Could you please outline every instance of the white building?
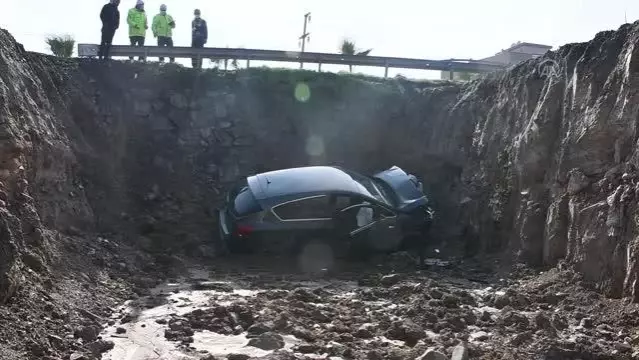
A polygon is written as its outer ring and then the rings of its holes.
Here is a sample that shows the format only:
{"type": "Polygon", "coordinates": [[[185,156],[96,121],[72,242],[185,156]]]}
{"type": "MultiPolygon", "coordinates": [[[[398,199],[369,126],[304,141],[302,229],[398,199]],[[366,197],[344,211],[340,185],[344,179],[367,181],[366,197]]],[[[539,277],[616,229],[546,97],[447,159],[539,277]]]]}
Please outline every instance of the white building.
{"type": "MultiPolygon", "coordinates": [[[[544,55],[548,51],[552,49],[552,46],[525,42],[518,42],[492,56],[479,60],[483,61],[502,64],[508,66],[544,55]]],[[[479,74],[463,73],[453,72],[452,77],[449,71],[441,71],[441,80],[468,80],[473,79],[479,76],[479,74]]]]}

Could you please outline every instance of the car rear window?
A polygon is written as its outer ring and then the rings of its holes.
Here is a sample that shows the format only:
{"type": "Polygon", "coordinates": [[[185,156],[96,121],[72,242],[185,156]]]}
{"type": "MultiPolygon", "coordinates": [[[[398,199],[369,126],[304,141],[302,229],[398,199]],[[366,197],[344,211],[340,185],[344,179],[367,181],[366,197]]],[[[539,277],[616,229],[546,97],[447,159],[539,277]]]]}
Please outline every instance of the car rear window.
{"type": "Polygon", "coordinates": [[[239,216],[245,216],[251,214],[256,213],[262,210],[260,205],[255,198],[252,192],[248,187],[243,187],[236,196],[234,202],[234,213],[239,216]]]}

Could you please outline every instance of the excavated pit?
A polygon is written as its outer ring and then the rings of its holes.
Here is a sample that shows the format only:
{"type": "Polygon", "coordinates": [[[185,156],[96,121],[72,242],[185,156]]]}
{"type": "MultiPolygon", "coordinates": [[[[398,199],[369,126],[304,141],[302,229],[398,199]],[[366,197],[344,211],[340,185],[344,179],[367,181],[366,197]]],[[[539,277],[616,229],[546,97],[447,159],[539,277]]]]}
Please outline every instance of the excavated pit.
{"type": "MultiPolygon", "coordinates": [[[[253,321],[273,322],[266,343],[281,343],[308,358],[316,356],[371,359],[414,359],[430,347],[451,357],[456,344],[465,342],[473,358],[512,358],[583,359],[636,358],[639,290],[637,200],[639,188],[638,120],[639,24],[599,34],[589,43],[567,45],[544,56],[470,83],[416,82],[299,71],[253,69],[234,72],[198,72],[176,66],[60,59],[24,51],[4,29],[0,34],[0,359],[69,359],[122,357],[136,341],[148,338],[140,326],[155,313],[168,321],[153,328],[166,330],[174,319],[194,334],[175,333],[163,340],[167,359],[216,354],[221,336],[233,336],[229,343],[238,345],[253,321]],[[350,264],[323,279],[304,279],[294,268],[279,271],[271,259],[251,259],[257,270],[247,266],[247,259],[221,259],[215,255],[216,219],[213,213],[229,184],[249,173],[308,164],[335,164],[370,173],[397,164],[422,178],[438,212],[431,243],[440,250],[430,270],[418,273],[408,259],[383,258],[367,264],[350,264]],[[163,305],[177,299],[158,294],[170,280],[187,281],[195,265],[204,266],[206,281],[230,281],[244,302],[233,305],[215,293],[195,293],[203,303],[177,321],[163,305]],[[317,309],[316,301],[282,301],[298,293],[315,294],[331,309],[317,309]],[[275,313],[294,314],[294,327],[275,328],[275,313]],[[402,280],[387,287],[379,281],[395,273],[402,280]],[[356,283],[355,289],[334,288],[345,281],[356,283]],[[239,320],[245,311],[253,313],[251,320],[239,320]],[[161,302],[140,306],[144,300],[161,302]]],[[[270,358],[289,359],[293,352],[275,352],[270,358]]],[[[191,290],[177,290],[178,298],[194,296],[191,290]]]]}

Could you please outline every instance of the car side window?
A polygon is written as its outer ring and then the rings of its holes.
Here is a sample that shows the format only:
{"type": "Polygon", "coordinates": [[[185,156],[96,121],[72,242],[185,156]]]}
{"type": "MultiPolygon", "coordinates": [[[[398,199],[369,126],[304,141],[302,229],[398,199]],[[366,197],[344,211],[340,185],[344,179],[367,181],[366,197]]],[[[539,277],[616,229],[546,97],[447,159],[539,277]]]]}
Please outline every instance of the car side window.
{"type": "Polygon", "coordinates": [[[341,212],[339,219],[339,224],[343,230],[347,230],[349,232],[365,227],[379,220],[383,217],[387,217],[394,216],[394,213],[376,204],[372,204],[365,201],[358,204],[362,206],[355,206],[348,208],[341,212]]]}
{"type": "Polygon", "coordinates": [[[348,207],[354,204],[356,200],[352,197],[347,195],[337,194],[335,195],[331,195],[329,199],[331,209],[334,211],[339,211],[348,207]]]}
{"type": "Polygon", "coordinates": [[[332,209],[329,203],[329,197],[322,195],[319,196],[301,199],[275,206],[273,210],[277,216],[283,220],[293,220],[316,219],[330,219],[332,215],[332,209]]]}

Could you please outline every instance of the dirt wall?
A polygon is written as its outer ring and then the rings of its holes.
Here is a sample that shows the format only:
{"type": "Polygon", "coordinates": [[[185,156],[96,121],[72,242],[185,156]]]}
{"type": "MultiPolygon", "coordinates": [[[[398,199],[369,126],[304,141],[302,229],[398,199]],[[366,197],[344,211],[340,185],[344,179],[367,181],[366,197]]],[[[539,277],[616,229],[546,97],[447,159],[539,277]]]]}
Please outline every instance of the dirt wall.
{"type": "Polygon", "coordinates": [[[229,183],[252,172],[309,164],[340,164],[368,173],[398,164],[423,177],[439,211],[433,238],[470,255],[486,252],[504,252],[505,258],[537,265],[554,265],[565,259],[611,296],[635,295],[637,270],[635,205],[637,149],[636,50],[638,26],[625,26],[615,32],[602,33],[589,43],[568,45],[544,57],[467,84],[410,82],[311,72],[253,69],[229,73],[194,71],[170,65],[103,63],[87,60],[62,60],[26,52],[5,32],[0,33],[0,115],[2,192],[0,259],[0,299],[6,298],[22,279],[25,267],[46,268],[60,234],[91,232],[116,233],[150,251],[183,250],[192,255],[212,256],[216,223],[212,212],[229,183]]]}

